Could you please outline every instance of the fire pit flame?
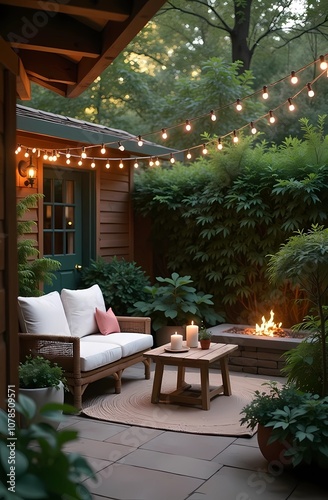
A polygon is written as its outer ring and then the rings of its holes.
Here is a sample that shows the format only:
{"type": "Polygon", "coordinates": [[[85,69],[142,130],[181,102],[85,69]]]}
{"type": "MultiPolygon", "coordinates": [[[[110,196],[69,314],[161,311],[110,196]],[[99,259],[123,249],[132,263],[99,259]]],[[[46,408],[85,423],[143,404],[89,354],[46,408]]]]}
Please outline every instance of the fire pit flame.
{"type": "Polygon", "coordinates": [[[264,335],[268,336],[273,337],[276,330],[280,329],[282,325],[282,323],[278,323],[278,324],[274,323],[273,319],[274,317],[274,313],[271,309],[270,314],[270,318],[267,322],[264,316],[262,318],[262,324],[259,326],[257,323],[255,329],[255,334],[258,335],[264,335]]]}

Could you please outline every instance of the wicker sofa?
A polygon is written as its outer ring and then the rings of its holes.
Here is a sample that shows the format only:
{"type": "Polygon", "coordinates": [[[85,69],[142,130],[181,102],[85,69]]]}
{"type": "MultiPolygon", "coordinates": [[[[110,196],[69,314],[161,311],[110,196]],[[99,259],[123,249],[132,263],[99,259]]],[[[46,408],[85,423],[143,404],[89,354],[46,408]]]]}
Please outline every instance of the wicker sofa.
{"type": "Polygon", "coordinates": [[[82,396],[88,384],[108,376],[113,376],[115,381],[115,393],[121,393],[121,376],[124,369],[136,363],[143,362],[145,369],[145,378],[149,380],[150,374],[149,360],[143,357],[143,353],[151,348],[153,344],[150,318],[140,317],[116,317],[111,310],[106,311],[104,300],[98,284],[91,287],[83,290],[71,290],[63,289],[61,293],[54,292],[38,297],[18,297],[18,310],[20,329],[23,333],[19,333],[20,357],[21,362],[30,354],[34,356],[41,355],[59,364],[64,369],[68,387],[74,398],[74,406],[78,409],[82,409],[82,396]],[[102,332],[99,330],[100,323],[102,332]]]}

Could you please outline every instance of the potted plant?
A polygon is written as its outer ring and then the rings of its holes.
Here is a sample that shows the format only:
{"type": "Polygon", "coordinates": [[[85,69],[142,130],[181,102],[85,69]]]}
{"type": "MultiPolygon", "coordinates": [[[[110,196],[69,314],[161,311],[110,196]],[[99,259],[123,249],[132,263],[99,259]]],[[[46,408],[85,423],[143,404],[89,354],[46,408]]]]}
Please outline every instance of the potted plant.
{"type": "MultiPolygon", "coordinates": [[[[77,439],[78,435],[77,431],[65,428],[57,431],[51,426],[45,423],[32,423],[37,420],[38,412],[33,400],[19,393],[18,401],[12,398],[8,398],[8,413],[0,409],[0,498],[20,500],[50,499],[57,500],[68,498],[75,500],[91,500],[92,496],[83,482],[86,476],[94,477],[94,472],[84,457],[76,453],[65,453],[64,448],[66,444],[77,439]],[[27,425],[23,428],[15,424],[13,408],[16,416],[22,416],[27,425]]],[[[58,409],[68,411],[68,405],[51,405],[52,411],[51,419],[63,418],[58,414],[58,409]]],[[[39,411],[46,411],[45,407],[39,411]]]]}
{"type": "Polygon", "coordinates": [[[199,336],[198,336],[200,344],[202,349],[209,349],[211,342],[212,333],[208,330],[206,328],[204,325],[202,325],[199,330],[199,336]]]}
{"type": "Polygon", "coordinates": [[[328,397],[323,398],[307,392],[301,392],[293,385],[288,384],[278,387],[277,381],[263,384],[269,386],[269,391],[255,391],[253,400],[241,410],[242,417],[240,422],[254,430],[258,425],[258,431],[257,435],[259,447],[264,457],[270,462],[280,462],[282,466],[314,465],[324,468],[328,468],[328,448],[326,444],[328,436],[328,397]]]}
{"type": "MultiPolygon", "coordinates": [[[[51,361],[41,356],[32,357],[31,355],[26,357],[25,361],[20,363],[18,368],[19,378],[19,393],[29,397],[36,403],[37,412],[44,404],[52,402],[62,404],[64,403],[64,385],[66,381],[64,375],[63,369],[56,363],[51,363],[51,361]]],[[[39,414],[36,414],[35,418],[41,418],[39,414]]]]}
{"type": "Polygon", "coordinates": [[[177,331],[183,334],[184,330],[186,324],[192,321],[197,324],[203,320],[212,325],[225,321],[220,315],[216,313],[213,307],[212,295],[199,291],[193,286],[191,276],[180,276],[175,272],[168,278],[158,277],[156,279],[158,283],[152,286],[146,286],[145,291],[148,297],[143,301],[139,301],[134,304],[134,309],[130,312],[135,316],[149,316],[152,321],[152,327],[154,331],[159,333],[155,336],[157,345],[161,345],[169,342],[171,333],[177,331]],[[171,327],[171,329],[161,330],[165,327],[171,327]]]}

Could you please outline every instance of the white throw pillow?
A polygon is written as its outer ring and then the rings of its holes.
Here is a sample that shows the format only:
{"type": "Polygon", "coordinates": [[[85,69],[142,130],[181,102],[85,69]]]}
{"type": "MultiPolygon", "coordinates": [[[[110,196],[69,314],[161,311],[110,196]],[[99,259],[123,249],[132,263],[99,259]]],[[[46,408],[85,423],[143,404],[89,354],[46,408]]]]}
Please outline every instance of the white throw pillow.
{"type": "Polygon", "coordinates": [[[96,308],[106,312],[105,304],[100,287],[96,284],[87,289],[75,290],[63,289],[61,292],[61,298],[64,308],[66,316],[72,336],[78,336],[80,337],[99,332],[95,317],[96,308]]]}
{"type": "Polygon", "coordinates": [[[39,297],[18,297],[18,314],[20,326],[23,333],[40,334],[71,335],[69,327],[59,293],[55,291],[39,297]]]}

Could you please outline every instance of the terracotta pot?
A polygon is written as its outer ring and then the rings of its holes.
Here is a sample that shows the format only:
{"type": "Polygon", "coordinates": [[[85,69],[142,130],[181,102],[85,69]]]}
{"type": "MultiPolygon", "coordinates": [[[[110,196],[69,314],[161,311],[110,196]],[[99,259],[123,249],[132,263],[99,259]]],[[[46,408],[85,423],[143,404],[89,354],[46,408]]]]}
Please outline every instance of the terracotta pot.
{"type": "Polygon", "coordinates": [[[208,349],[210,348],[211,340],[212,339],[202,339],[201,341],[200,339],[201,349],[208,349]]]}
{"type": "Polygon", "coordinates": [[[283,456],[285,451],[291,447],[291,443],[287,441],[283,442],[278,441],[268,444],[268,441],[271,436],[272,432],[272,427],[265,427],[259,424],[258,426],[257,437],[259,448],[262,454],[267,461],[274,466],[278,466],[283,468],[287,468],[292,466],[292,458],[283,456]]]}

